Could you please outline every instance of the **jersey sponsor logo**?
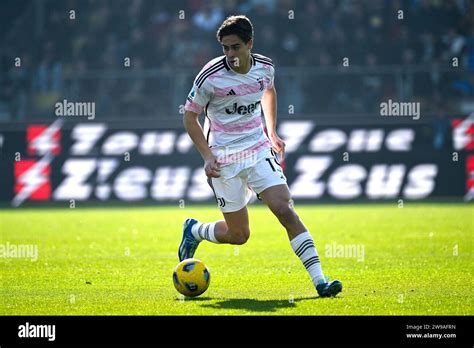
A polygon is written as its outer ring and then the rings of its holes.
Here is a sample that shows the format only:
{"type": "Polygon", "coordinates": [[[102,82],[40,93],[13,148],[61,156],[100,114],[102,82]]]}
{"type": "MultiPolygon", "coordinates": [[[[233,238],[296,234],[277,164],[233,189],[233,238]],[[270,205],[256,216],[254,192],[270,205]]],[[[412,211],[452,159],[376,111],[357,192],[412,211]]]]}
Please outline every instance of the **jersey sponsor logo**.
{"type": "Polygon", "coordinates": [[[237,113],[241,115],[244,115],[253,113],[261,102],[257,100],[257,102],[249,104],[250,105],[242,105],[238,106],[237,103],[234,103],[231,108],[227,107],[225,109],[227,114],[233,114],[237,113]]]}

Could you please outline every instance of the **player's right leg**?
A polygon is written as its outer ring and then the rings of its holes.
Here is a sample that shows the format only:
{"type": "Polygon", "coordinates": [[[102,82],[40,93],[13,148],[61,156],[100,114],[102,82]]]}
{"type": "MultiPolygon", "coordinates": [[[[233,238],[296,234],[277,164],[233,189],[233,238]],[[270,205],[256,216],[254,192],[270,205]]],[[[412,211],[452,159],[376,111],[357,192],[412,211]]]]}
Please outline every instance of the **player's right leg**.
{"type": "Polygon", "coordinates": [[[178,256],[180,261],[188,258],[192,258],[200,242],[204,240],[219,244],[244,244],[248,239],[250,234],[248,214],[246,206],[251,196],[251,193],[246,184],[245,180],[239,177],[234,177],[230,179],[216,178],[209,179],[209,183],[215,194],[217,203],[223,214],[225,221],[221,220],[212,222],[204,223],[192,218],[187,219],[184,223],[182,240],[178,250],[178,256]]]}
{"type": "Polygon", "coordinates": [[[216,232],[216,239],[221,243],[233,244],[240,245],[245,244],[249,238],[250,234],[248,212],[247,208],[246,206],[241,209],[235,212],[223,213],[225,220],[224,224],[220,225],[221,228],[216,232]]]}
{"type": "Polygon", "coordinates": [[[178,252],[178,256],[180,261],[188,258],[192,258],[200,242],[206,240],[218,244],[233,244],[240,245],[246,243],[250,235],[248,212],[246,207],[235,212],[223,213],[225,220],[216,221],[207,223],[203,223],[191,218],[187,219],[184,223],[183,228],[183,237],[178,252]]]}

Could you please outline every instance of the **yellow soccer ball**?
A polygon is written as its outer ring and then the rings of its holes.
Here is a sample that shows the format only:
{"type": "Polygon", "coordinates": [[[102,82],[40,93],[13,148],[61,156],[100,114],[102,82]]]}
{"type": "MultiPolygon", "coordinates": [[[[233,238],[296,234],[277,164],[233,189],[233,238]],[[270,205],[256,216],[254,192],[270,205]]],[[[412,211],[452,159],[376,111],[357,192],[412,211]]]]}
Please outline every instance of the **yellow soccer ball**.
{"type": "Polygon", "coordinates": [[[203,262],[194,258],[184,260],[177,265],[173,273],[173,283],[177,291],[186,296],[193,297],[198,296],[206,291],[209,286],[210,280],[210,272],[203,262]]]}

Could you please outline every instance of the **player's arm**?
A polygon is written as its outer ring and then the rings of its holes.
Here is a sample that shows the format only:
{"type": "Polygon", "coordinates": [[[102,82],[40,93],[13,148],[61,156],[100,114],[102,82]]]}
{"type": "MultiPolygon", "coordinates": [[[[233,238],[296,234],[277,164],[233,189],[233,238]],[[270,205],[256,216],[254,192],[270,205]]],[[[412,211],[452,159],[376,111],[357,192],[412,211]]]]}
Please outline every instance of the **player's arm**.
{"type": "Polygon", "coordinates": [[[185,111],[184,119],[183,120],[184,126],[186,130],[191,138],[194,144],[204,160],[213,155],[204,136],[203,130],[198,120],[199,115],[197,113],[190,111],[185,111]]]}
{"type": "Polygon", "coordinates": [[[205,166],[204,168],[207,176],[214,177],[219,177],[219,164],[216,158],[211,151],[206,140],[201,126],[198,119],[199,115],[197,113],[187,110],[186,111],[183,119],[183,123],[186,130],[200,154],[205,162],[205,166]]]}
{"type": "Polygon", "coordinates": [[[268,135],[276,152],[280,154],[280,159],[283,160],[285,151],[285,144],[283,140],[278,136],[276,132],[277,114],[277,95],[275,87],[273,87],[265,90],[263,94],[262,101],[262,106],[264,114],[268,135]]]}

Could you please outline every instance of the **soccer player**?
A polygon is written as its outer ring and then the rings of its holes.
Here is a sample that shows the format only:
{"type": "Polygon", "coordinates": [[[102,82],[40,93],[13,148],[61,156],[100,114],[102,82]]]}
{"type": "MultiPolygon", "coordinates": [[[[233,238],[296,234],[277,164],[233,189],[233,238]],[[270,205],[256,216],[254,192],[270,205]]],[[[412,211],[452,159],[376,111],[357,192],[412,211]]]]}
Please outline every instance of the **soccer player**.
{"type": "Polygon", "coordinates": [[[310,232],[295,212],[287,183],[276,154],[280,154],[280,160],[284,159],[285,143],[276,133],[276,112],[277,98],[274,83],[275,69],[271,59],[251,52],[253,45],[253,26],[246,16],[229,16],[217,30],[217,38],[223,49],[224,55],[216,58],[207,63],[197,76],[185,103],[184,125],[194,144],[204,160],[204,170],[225,220],[203,223],[191,218],[185,220],[183,228],[183,237],[178,251],[179,261],[193,257],[200,242],[206,240],[214,243],[245,244],[250,235],[248,211],[246,206],[252,194],[250,188],[256,193],[258,198],[264,201],[286,229],[292,248],[309,273],[320,297],[336,296],[342,289],[342,284],[338,279],[328,283],[323,274],[318,254],[310,232]],[[206,136],[197,118],[204,110],[208,130],[206,136]],[[268,137],[264,132],[261,114],[263,108],[268,137]]]}

